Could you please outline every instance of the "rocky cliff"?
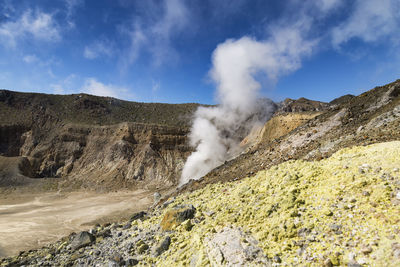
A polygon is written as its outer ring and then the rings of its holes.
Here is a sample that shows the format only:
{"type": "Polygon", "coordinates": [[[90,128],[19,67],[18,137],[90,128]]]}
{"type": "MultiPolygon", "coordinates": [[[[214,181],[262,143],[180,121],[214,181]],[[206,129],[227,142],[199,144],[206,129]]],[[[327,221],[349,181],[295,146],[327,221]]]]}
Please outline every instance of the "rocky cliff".
{"type": "Polygon", "coordinates": [[[20,93],[1,90],[0,98],[0,164],[7,165],[0,173],[0,186],[12,186],[38,182],[43,178],[55,178],[59,186],[74,189],[84,188],[93,189],[114,189],[134,187],[159,188],[170,187],[176,183],[185,160],[190,152],[187,142],[187,136],[191,115],[198,105],[194,104],[186,104],[176,105],[128,102],[110,98],[97,97],[83,94],[66,96],[20,93]]]}

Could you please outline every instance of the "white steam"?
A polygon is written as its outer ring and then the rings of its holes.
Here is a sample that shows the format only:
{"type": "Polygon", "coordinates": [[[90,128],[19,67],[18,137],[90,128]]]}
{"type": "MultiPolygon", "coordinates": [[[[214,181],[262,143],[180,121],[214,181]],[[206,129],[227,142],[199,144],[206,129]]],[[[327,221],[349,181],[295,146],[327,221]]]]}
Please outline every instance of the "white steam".
{"type": "Polygon", "coordinates": [[[232,157],[236,156],[241,150],[239,146],[240,141],[238,131],[248,132],[256,123],[265,122],[274,110],[273,105],[258,100],[261,83],[255,79],[263,75],[273,82],[280,76],[295,70],[301,66],[301,58],[310,53],[315,42],[305,40],[302,35],[303,31],[300,27],[274,29],[271,34],[271,38],[265,41],[259,41],[246,37],[236,40],[228,40],[217,47],[212,56],[213,66],[210,73],[217,86],[217,95],[220,105],[213,107],[200,107],[196,112],[190,135],[190,145],[197,149],[189,157],[183,169],[180,185],[187,183],[191,179],[199,179],[213,169],[232,157]]]}

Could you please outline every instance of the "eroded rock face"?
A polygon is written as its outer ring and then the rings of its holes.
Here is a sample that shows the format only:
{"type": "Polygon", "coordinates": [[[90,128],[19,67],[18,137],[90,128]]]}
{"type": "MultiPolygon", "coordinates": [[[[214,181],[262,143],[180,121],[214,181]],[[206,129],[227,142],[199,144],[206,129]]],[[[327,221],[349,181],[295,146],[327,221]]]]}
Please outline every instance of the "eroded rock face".
{"type": "MultiPolygon", "coordinates": [[[[190,152],[186,140],[191,116],[199,104],[182,104],[139,103],[120,100],[108,97],[100,97],[83,94],[69,95],[52,95],[32,93],[24,93],[0,90],[0,156],[12,158],[13,166],[18,165],[17,157],[27,158],[32,168],[33,174],[28,176],[32,178],[57,177],[62,185],[77,189],[81,187],[104,190],[131,187],[167,187],[175,183],[185,160],[190,152]]],[[[27,168],[23,171],[16,169],[16,173],[22,177],[10,176],[15,171],[8,168],[7,173],[0,171],[0,177],[14,180],[13,185],[22,184],[16,180],[27,180],[27,168]]],[[[40,181],[32,179],[35,183],[40,181]]],[[[6,179],[1,179],[7,183],[6,179]]]]}
{"type": "Polygon", "coordinates": [[[59,181],[66,186],[117,188],[135,186],[157,187],[161,188],[171,186],[175,184],[185,161],[191,150],[187,145],[187,129],[173,126],[162,126],[133,123],[122,123],[117,125],[103,126],[86,126],[70,124],[43,130],[35,128],[25,131],[18,132],[19,136],[13,137],[13,142],[8,142],[8,147],[4,146],[4,151],[14,151],[14,154],[27,158],[32,166],[33,173],[30,177],[49,177],[68,178],[59,181]]]}

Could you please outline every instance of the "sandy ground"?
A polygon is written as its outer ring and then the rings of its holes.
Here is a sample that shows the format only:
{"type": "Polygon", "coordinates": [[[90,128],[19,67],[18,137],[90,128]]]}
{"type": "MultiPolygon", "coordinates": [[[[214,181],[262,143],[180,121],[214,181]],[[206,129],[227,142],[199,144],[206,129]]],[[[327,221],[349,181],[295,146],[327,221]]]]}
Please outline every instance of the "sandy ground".
{"type": "Polygon", "coordinates": [[[20,251],[39,248],[50,242],[55,241],[72,232],[88,229],[97,222],[101,223],[119,220],[127,218],[133,213],[147,208],[152,204],[152,192],[143,191],[103,193],[103,194],[85,192],[65,193],[46,193],[38,195],[26,195],[15,197],[0,197],[0,257],[15,255],[20,251]]]}

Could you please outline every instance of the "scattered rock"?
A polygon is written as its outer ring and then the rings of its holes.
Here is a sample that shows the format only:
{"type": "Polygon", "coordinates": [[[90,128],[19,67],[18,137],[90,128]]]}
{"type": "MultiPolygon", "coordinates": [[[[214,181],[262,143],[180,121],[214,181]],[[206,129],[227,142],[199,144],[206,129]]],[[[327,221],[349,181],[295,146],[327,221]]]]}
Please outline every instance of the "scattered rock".
{"type": "Polygon", "coordinates": [[[240,266],[261,265],[265,265],[269,262],[267,258],[262,251],[257,245],[257,241],[253,238],[244,234],[240,229],[236,229],[225,227],[222,231],[206,238],[205,241],[207,248],[207,253],[212,266],[221,266],[222,263],[228,266],[240,266]]]}
{"type": "Polygon", "coordinates": [[[126,261],[127,266],[134,266],[138,264],[139,262],[139,261],[133,258],[131,258],[126,261]]]}
{"type": "Polygon", "coordinates": [[[191,231],[191,229],[192,229],[194,225],[192,223],[190,219],[188,220],[186,220],[183,224],[184,229],[187,231],[191,231]]]}
{"type": "Polygon", "coordinates": [[[215,213],[214,211],[208,211],[203,213],[205,214],[205,215],[209,217],[213,216],[215,213]]]}
{"type": "Polygon", "coordinates": [[[112,260],[109,260],[108,265],[108,267],[119,267],[120,265],[116,262],[112,260]]]}
{"type": "Polygon", "coordinates": [[[325,267],[332,267],[333,265],[331,261],[331,259],[327,258],[329,259],[327,259],[324,261],[322,266],[325,267]]]}
{"type": "Polygon", "coordinates": [[[131,222],[129,222],[125,224],[125,225],[121,228],[125,230],[131,228],[132,225],[131,222]]]}
{"type": "Polygon", "coordinates": [[[369,246],[364,246],[361,248],[361,252],[366,255],[371,253],[372,252],[372,248],[369,246]]]}
{"type": "Polygon", "coordinates": [[[140,240],[136,243],[137,251],[140,254],[142,254],[149,249],[148,243],[147,245],[143,240],[140,240]]]}
{"type": "Polygon", "coordinates": [[[158,256],[162,254],[163,252],[168,250],[171,243],[171,238],[168,236],[156,247],[154,252],[155,256],[158,256]]]}
{"type": "Polygon", "coordinates": [[[282,262],[280,257],[277,255],[273,257],[273,260],[277,263],[281,263],[282,262]]]}
{"type": "Polygon", "coordinates": [[[136,220],[144,218],[147,214],[146,212],[142,211],[140,211],[140,212],[133,214],[130,219],[131,222],[136,220]]]}
{"type": "Polygon", "coordinates": [[[367,260],[365,258],[361,258],[358,260],[358,264],[363,265],[367,263],[367,260]]]}
{"type": "Polygon", "coordinates": [[[328,216],[332,216],[333,214],[334,213],[330,210],[326,211],[325,215],[328,216]]]}
{"type": "Polygon", "coordinates": [[[392,242],[391,248],[392,246],[392,251],[394,258],[396,258],[400,260],[400,244],[397,242],[393,243],[392,242]]]}
{"type": "Polygon", "coordinates": [[[110,262],[112,261],[116,263],[118,265],[116,266],[123,265],[125,263],[123,257],[118,253],[114,253],[111,257],[110,262]]]}
{"type": "Polygon", "coordinates": [[[331,224],[330,227],[331,230],[335,231],[339,231],[342,227],[341,225],[333,224],[331,224]]]}
{"type": "Polygon", "coordinates": [[[158,203],[161,198],[161,194],[159,192],[155,192],[153,195],[154,201],[154,203],[158,203]]]}
{"type": "Polygon", "coordinates": [[[104,229],[104,230],[97,232],[99,233],[95,236],[104,238],[108,237],[111,237],[112,235],[111,230],[109,229],[104,229]]]}
{"type": "Polygon", "coordinates": [[[175,197],[172,198],[167,201],[163,203],[162,207],[165,208],[167,207],[175,201],[175,197]]]}
{"type": "Polygon", "coordinates": [[[166,230],[170,230],[174,227],[189,219],[191,219],[194,217],[196,210],[193,205],[186,205],[184,206],[175,208],[166,212],[162,220],[161,225],[161,226],[164,231],[166,230]]]}
{"type": "Polygon", "coordinates": [[[298,236],[300,237],[304,237],[310,234],[311,232],[311,230],[307,228],[302,228],[298,230],[298,236]]]}
{"type": "Polygon", "coordinates": [[[370,196],[370,192],[366,191],[363,191],[362,194],[364,196],[370,196]]]}
{"type": "Polygon", "coordinates": [[[91,244],[91,243],[95,241],[95,237],[93,235],[86,231],[82,231],[77,235],[75,237],[71,243],[71,248],[75,250],[86,246],[91,244]]]}

